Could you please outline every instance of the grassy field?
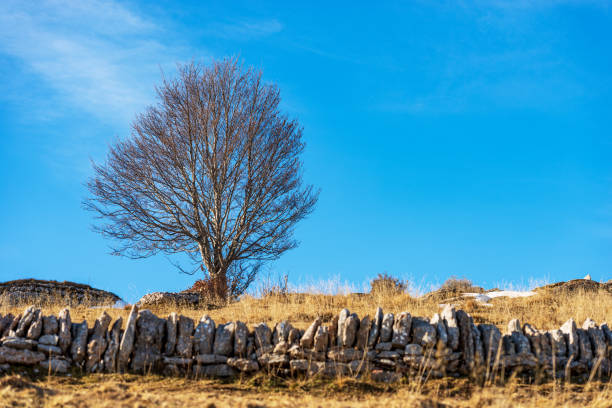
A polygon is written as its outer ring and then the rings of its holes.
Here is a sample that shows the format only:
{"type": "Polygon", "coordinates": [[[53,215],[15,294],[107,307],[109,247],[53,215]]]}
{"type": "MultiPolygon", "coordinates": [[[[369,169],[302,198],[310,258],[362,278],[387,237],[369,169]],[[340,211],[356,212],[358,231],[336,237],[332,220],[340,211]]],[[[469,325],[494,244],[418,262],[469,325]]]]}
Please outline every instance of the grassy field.
{"type": "MultiPolygon", "coordinates": [[[[168,407],[188,405],[198,406],[279,407],[306,406],[334,407],[375,406],[397,407],[402,406],[431,407],[441,406],[456,407],[586,407],[612,407],[612,383],[596,381],[585,384],[573,384],[551,381],[540,384],[529,378],[509,378],[502,384],[477,385],[466,379],[442,379],[425,382],[404,380],[393,385],[376,383],[368,379],[339,378],[331,379],[279,378],[271,374],[260,374],[226,382],[206,379],[172,378],[154,375],[96,375],[64,377],[48,377],[40,373],[13,374],[0,378],[0,406],[21,407],[39,406],[44,407],[142,407],[153,406],[168,407]]],[[[388,312],[408,311],[415,316],[429,316],[439,311],[440,296],[413,298],[406,294],[380,292],[376,294],[328,295],[299,294],[271,295],[259,298],[247,297],[238,302],[207,311],[188,308],[165,307],[151,309],[159,316],[165,316],[173,310],[198,320],[204,314],[208,314],[218,323],[240,319],[250,325],[263,321],[273,323],[287,318],[295,327],[305,328],[319,314],[327,321],[344,306],[361,316],[373,313],[378,305],[388,312]]],[[[498,325],[503,332],[509,319],[516,318],[542,329],[555,329],[572,316],[579,325],[589,316],[599,323],[612,318],[612,293],[603,290],[598,292],[551,293],[543,291],[532,297],[515,299],[501,298],[492,300],[490,306],[479,304],[471,299],[455,302],[473,316],[477,323],[488,322],[498,325]]],[[[87,319],[91,326],[102,310],[81,307],[70,309],[73,321],[87,319]]],[[[57,313],[62,306],[57,303],[44,306],[45,313],[57,313]]],[[[107,309],[114,318],[120,316],[127,317],[129,310],[107,309]]],[[[24,308],[0,307],[0,313],[20,313],[24,308]]]]}

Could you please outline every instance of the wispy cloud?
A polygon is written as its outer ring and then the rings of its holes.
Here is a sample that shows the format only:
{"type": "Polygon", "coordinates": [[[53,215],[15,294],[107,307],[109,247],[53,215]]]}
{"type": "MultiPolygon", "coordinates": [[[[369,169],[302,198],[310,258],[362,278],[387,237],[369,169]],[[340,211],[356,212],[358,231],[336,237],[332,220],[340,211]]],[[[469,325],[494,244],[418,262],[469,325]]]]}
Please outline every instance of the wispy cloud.
{"type": "Polygon", "coordinates": [[[33,3],[9,0],[0,2],[0,51],[17,59],[54,89],[63,98],[67,99],[79,108],[107,118],[129,119],[135,111],[150,101],[153,81],[159,77],[159,67],[178,60],[181,50],[161,41],[162,31],[154,22],[149,21],[118,3],[111,1],[83,0],[76,2],[52,0],[33,3]]]}
{"type": "Polygon", "coordinates": [[[251,20],[237,21],[225,23],[214,23],[209,25],[206,31],[207,34],[217,36],[222,38],[231,39],[250,40],[269,36],[281,32],[284,26],[276,19],[265,19],[267,20],[255,21],[251,20]]]}

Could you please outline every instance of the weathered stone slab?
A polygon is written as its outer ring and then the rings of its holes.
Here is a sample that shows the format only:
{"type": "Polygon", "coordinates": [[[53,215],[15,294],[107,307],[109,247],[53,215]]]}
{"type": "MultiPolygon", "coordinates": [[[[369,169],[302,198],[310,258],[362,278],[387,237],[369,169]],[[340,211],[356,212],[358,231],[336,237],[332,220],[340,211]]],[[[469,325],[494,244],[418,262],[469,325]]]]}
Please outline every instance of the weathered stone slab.
{"type": "Polygon", "coordinates": [[[119,372],[124,372],[127,368],[130,358],[132,352],[134,347],[136,327],[136,323],[138,316],[138,305],[133,305],[126,324],[126,328],[122,336],[117,357],[117,368],[119,372]]]}
{"type": "Polygon", "coordinates": [[[54,357],[56,358],[47,359],[40,361],[40,365],[45,372],[49,372],[52,374],[64,374],[68,372],[70,368],[70,362],[64,358],[58,357],[54,357]]]}
{"type": "Polygon", "coordinates": [[[255,342],[256,348],[260,349],[272,345],[272,333],[270,329],[266,324],[262,322],[262,323],[258,324],[254,329],[255,338],[255,342]]]}
{"type": "Polygon", "coordinates": [[[178,330],[178,313],[172,312],[166,319],[166,331],[164,351],[164,355],[169,356],[174,355],[176,347],[178,330]]]}
{"type": "Polygon", "coordinates": [[[572,357],[573,355],[575,361],[579,355],[579,343],[576,324],[574,320],[571,318],[563,324],[560,329],[564,336],[566,341],[567,347],[567,356],[572,357]]]}
{"type": "Polygon", "coordinates": [[[33,313],[35,313],[34,318],[27,332],[26,337],[34,340],[38,339],[42,333],[43,325],[42,313],[40,309],[38,309],[33,313]]]}
{"type": "Polygon", "coordinates": [[[337,344],[337,338],[338,324],[339,316],[337,315],[333,316],[328,326],[328,342],[330,347],[338,345],[337,344]]]}
{"type": "Polygon", "coordinates": [[[62,354],[61,350],[62,349],[57,346],[42,344],[38,344],[37,349],[38,351],[43,353],[47,356],[59,356],[62,354]]]}
{"type": "Polygon", "coordinates": [[[326,352],[328,347],[329,339],[329,329],[325,326],[319,326],[314,337],[313,342],[314,350],[318,352],[326,352]]]}
{"type": "Polygon", "coordinates": [[[593,359],[593,351],[591,346],[591,342],[589,337],[587,331],[580,329],[576,329],[577,334],[580,353],[579,351],[579,358],[581,361],[588,362],[593,359]]]}
{"type": "Polygon", "coordinates": [[[248,337],[248,327],[244,322],[238,321],[235,323],[234,340],[234,356],[239,357],[247,357],[248,337]]]}
{"type": "Polygon", "coordinates": [[[314,345],[314,339],[317,332],[322,322],[321,317],[317,317],[306,330],[300,341],[300,346],[304,348],[312,348],[314,345]]]}
{"type": "MultiPolygon", "coordinates": [[[[176,355],[180,357],[189,359],[193,356],[193,348],[194,321],[191,318],[181,315],[178,317],[177,328],[176,355]]],[[[166,328],[167,326],[167,320],[166,322],[166,328]]]]}
{"type": "Polygon", "coordinates": [[[236,369],[243,372],[253,372],[259,370],[259,365],[257,361],[252,360],[244,358],[236,358],[234,357],[227,360],[227,365],[236,369]]]}
{"type": "Polygon", "coordinates": [[[273,340],[273,345],[277,345],[280,341],[287,341],[290,332],[293,327],[288,321],[284,320],[284,321],[278,323],[275,327],[273,333],[272,342],[273,340]]]}
{"type": "Polygon", "coordinates": [[[121,341],[121,328],[123,319],[120,316],[113,324],[112,328],[110,330],[107,334],[107,343],[108,345],[103,358],[104,362],[104,370],[107,372],[116,372],[118,368],[117,365],[117,357],[121,341]]]}
{"type": "Polygon", "coordinates": [[[383,312],[381,307],[378,307],[375,313],[374,317],[368,338],[368,348],[373,349],[376,344],[378,340],[382,323],[383,317],[383,312]]]}
{"type": "Polygon", "coordinates": [[[512,335],[512,340],[515,346],[517,354],[531,354],[531,349],[529,341],[526,336],[522,332],[520,323],[518,319],[512,319],[508,324],[508,334],[512,335]]]}
{"type": "Polygon", "coordinates": [[[8,363],[9,364],[15,364],[32,365],[37,364],[46,359],[46,357],[43,353],[39,352],[35,352],[30,350],[22,350],[4,346],[0,346],[0,364],[8,363]]]}
{"type": "Polygon", "coordinates": [[[26,337],[26,335],[30,325],[36,316],[36,311],[39,310],[34,308],[34,306],[30,306],[26,308],[22,314],[18,324],[15,330],[15,337],[26,337]]]}
{"type": "Polygon", "coordinates": [[[71,328],[72,324],[70,314],[68,309],[64,308],[59,313],[59,342],[58,344],[62,350],[64,354],[68,351],[72,341],[71,328]]]}
{"type": "Polygon", "coordinates": [[[185,366],[191,365],[193,362],[193,358],[175,357],[162,356],[162,361],[164,365],[185,366]]]}
{"type": "Polygon", "coordinates": [[[38,343],[41,344],[57,346],[59,342],[59,336],[57,335],[49,334],[45,334],[38,339],[38,343]]]}
{"type": "Polygon", "coordinates": [[[200,320],[195,330],[194,337],[194,354],[211,354],[213,351],[213,344],[214,344],[216,328],[215,323],[208,315],[204,315],[200,320]]]}
{"type": "Polygon", "coordinates": [[[346,363],[355,360],[367,359],[369,355],[366,353],[364,351],[350,348],[346,349],[340,348],[331,348],[327,353],[327,357],[329,360],[341,362],[346,363]]]}
{"type": "Polygon", "coordinates": [[[0,338],[5,336],[8,335],[8,330],[9,326],[13,323],[14,318],[13,314],[10,313],[0,318],[0,338]],[[4,333],[6,329],[7,333],[5,335],[4,333]]]}
{"type": "Polygon", "coordinates": [[[407,344],[405,347],[404,351],[404,355],[414,356],[418,356],[423,355],[423,347],[419,344],[407,344]]]}
{"type": "Polygon", "coordinates": [[[377,351],[389,351],[393,348],[393,344],[390,342],[378,342],[380,343],[376,344],[375,349],[377,351]]]}
{"type": "Polygon", "coordinates": [[[564,336],[562,331],[558,329],[554,330],[551,330],[548,332],[550,337],[551,345],[552,350],[554,355],[558,357],[565,357],[567,354],[567,349],[566,340],[564,336]]]}
{"type": "Polygon", "coordinates": [[[111,316],[104,312],[96,321],[94,325],[93,332],[87,345],[87,353],[86,370],[89,372],[101,372],[103,369],[103,355],[107,345],[107,335],[108,327],[111,321],[111,316]]]}
{"type": "Polygon", "coordinates": [[[441,317],[445,324],[448,337],[448,346],[453,350],[458,350],[459,346],[460,338],[458,322],[457,321],[455,308],[450,305],[446,305],[441,313],[441,317]]]}
{"type": "Polygon", "coordinates": [[[356,336],[356,347],[360,350],[366,350],[368,347],[368,340],[371,329],[371,322],[370,317],[366,315],[359,324],[359,329],[356,336]]]}
{"type": "Polygon", "coordinates": [[[393,333],[391,341],[393,347],[404,348],[408,344],[410,340],[410,336],[412,325],[412,318],[409,312],[402,312],[396,318],[394,324],[393,333]]]}
{"type": "Polygon", "coordinates": [[[591,341],[593,348],[593,352],[594,356],[599,357],[605,357],[607,353],[607,349],[606,338],[604,333],[591,318],[587,318],[583,324],[582,329],[587,331],[587,333],[591,341]]]}
{"type": "Polygon", "coordinates": [[[84,362],[86,356],[87,348],[87,344],[88,326],[86,321],[84,320],[81,324],[75,323],[72,324],[72,334],[71,353],[72,359],[75,364],[79,365],[84,362]]]}
{"type": "Polygon", "coordinates": [[[341,310],[338,316],[338,321],[337,325],[336,338],[337,339],[336,344],[338,346],[342,346],[342,335],[345,329],[344,327],[347,319],[350,315],[350,311],[346,308],[341,310]]]}
{"type": "Polygon", "coordinates": [[[282,341],[280,342],[274,346],[273,353],[274,354],[286,354],[288,351],[290,347],[290,344],[286,341],[282,341]]]}
{"type": "Polygon", "coordinates": [[[213,365],[194,366],[193,371],[194,375],[199,376],[211,377],[222,378],[233,377],[237,375],[238,371],[232,367],[226,364],[217,364],[213,365]]]}
{"type": "MultiPolygon", "coordinates": [[[[498,351],[501,345],[501,333],[495,325],[491,324],[479,324],[478,328],[480,332],[483,345],[484,358],[484,362],[492,365],[495,361],[498,355],[498,351]]],[[[501,349],[500,354],[501,356],[501,349]]]]}
{"type": "Polygon", "coordinates": [[[161,362],[161,356],[163,336],[165,328],[165,320],[158,317],[148,310],[141,310],[136,321],[136,339],[134,343],[134,351],[131,366],[134,371],[144,371],[155,370],[161,362]]]}
{"type": "Polygon", "coordinates": [[[426,319],[420,318],[413,318],[412,321],[412,342],[419,344],[426,348],[432,348],[436,343],[436,330],[426,319]]]}
{"type": "Polygon", "coordinates": [[[51,316],[44,316],[43,319],[43,335],[53,335],[58,334],[59,326],[58,319],[53,315],[49,315],[51,316]]]}
{"type": "Polygon", "coordinates": [[[430,321],[430,323],[436,330],[437,338],[437,342],[436,346],[438,349],[442,349],[446,347],[448,342],[448,336],[446,326],[443,320],[440,315],[436,312],[430,321]]]}
{"type": "Polygon", "coordinates": [[[303,333],[303,330],[301,330],[296,328],[292,328],[290,329],[288,337],[287,342],[293,345],[299,345],[300,340],[303,333]]]}
{"type": "Polygon", "coordinates": [[[459,338],[459,349],[463,354],[463,366],[466,372],[467,373],[471,373],[475,367],[474,352],[474,344],[473,333],[471,329],[472,319],[467,313],[462,310],[458,310],[455,315],[458,323],[460,337],[459,338]]]}
{"type": "Polygon", "coordinates": [[[355,314],[351,314],[345,319],[339,339],[340,339],[340,345],[343,347],[351,347],[354,345],[355,339],[360,322],[358,316],[355,314]]]}
{"type": "Polygon", "coordinates": [[[258,361],[261,366],[274,367],[283,367],[288,365],[290,360],[288,355],[284,354],[270,354],[266,353],[258,357],[258,361]]]}
{"type": "Polygon", "coordinates": [[[393,332],[394,320],[394,316],[391,312],[384,315],[381,325],[381,328],[379,338],[380,343],[386,342],[390,342],[392,338],[393,332]]]}
{"type": "Polygon", "coordinates": [[[194,359],[197,363],[202,365],[211,364],[215,364],[226,363],[228,358],[228,357],[222,355],[214,354],[202,354],[195,356],[194,359]]]}
{"type": "Polygon", "coordinates": [[[1,342],[2,346],[20,350],[33,350],[38,345],[37,341],[20,337],[4,337],[1,342]]]}
{"type": "Polygon", "coordinates": [[[213,347],[213,353],[219,355],[230,356],[233,351],[233,342],[235,327],[234,322],[223,324],[218,326],[215,335],[215,339],[213,347]]]}

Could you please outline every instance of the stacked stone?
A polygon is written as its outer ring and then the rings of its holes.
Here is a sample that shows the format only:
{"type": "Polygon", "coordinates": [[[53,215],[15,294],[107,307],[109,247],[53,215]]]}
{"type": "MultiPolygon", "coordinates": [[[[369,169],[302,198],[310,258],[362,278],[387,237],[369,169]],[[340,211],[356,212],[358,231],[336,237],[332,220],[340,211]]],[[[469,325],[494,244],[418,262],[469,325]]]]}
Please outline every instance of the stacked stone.
{"type": "Polygon", "coordinates": [[[504,335],[492,324],[476,324],[466,312],[448,306],[430,319],[414,317],[406,311],[395,315],[378,308],[373,315],[360,318],[345,308],[327,324],[318,316],[305,331],[295,328],[286,320],[271,327],[262,322],[251,330],[241,321],[217,324],[206,314],[197,323],[188,317],[172,313],[164,319],[134,305],[124,327],[121,317],[114,322],[106,312],[102,313],[90,328],[87,322],[72,322],[68,309],[63,309],[58,316],[43,316],[41,310],[31,306],[18,316],[0,316],[0,367],[8,365],[39,365],[51,373],[65,373],[73,367],[88,372],[161,372],[171,375],[183,375],[225,377],[265,370],[281,375],[296,373],[331,376],[344,375],[358,376],[368,373],[372,378],[391,381],[404,375],[430,377],[470,375],[477,376],[504,370],[543,370],[553,376],[585,375],[610,376],[612,356],[612,332],[606,323],[599,325],[588,318],[579,329],[571,318],[558,330],[540,331],[529,324],[522,325],[515,319],[510,321],[504,335]]]}

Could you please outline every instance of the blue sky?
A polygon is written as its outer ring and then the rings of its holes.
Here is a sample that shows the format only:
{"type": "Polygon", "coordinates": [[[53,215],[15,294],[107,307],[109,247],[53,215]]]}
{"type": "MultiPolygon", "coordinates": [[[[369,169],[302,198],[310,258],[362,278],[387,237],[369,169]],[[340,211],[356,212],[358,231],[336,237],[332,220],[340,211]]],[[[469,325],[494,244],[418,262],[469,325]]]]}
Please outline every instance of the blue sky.
{"type": "Polygon", "coordinates": [[[386,2],[373,8],[371,2],[184,2],[52,1],[30,2],[3,0],[0,7],[0,281],[27,277],[78,281],[116,292],[130,302],[150,291],[185,289],[196,277],[179,274],[164,256],[139,261],[109,256],[109,243],[89,230],[93,216],[80,208],[91,160],[103,160],[110,142],[128,136],[130,123],[135,114],[154,101],[154,88],[163,73],[173,75],[176,63],[238,55],[247,64],[263,69],[265,79],[280,85],[284,109],[302,122],[307,148],[304,156],[306,181],[322,188],[318,209],[295,231],[301,245],[267,267],[267,275],[289,274],[289,281],[299,286],[326,280],[345,281],[359,288],[381,271],[408,279],[423,289],[438,284],[453,274],[486,286],[525,285],[534,280],[559,281],[591,274],[597,280],[612,279],[612,44],[612,2],[539,0],[386,2]]]}

